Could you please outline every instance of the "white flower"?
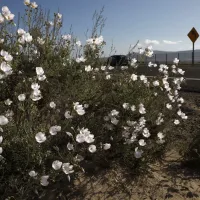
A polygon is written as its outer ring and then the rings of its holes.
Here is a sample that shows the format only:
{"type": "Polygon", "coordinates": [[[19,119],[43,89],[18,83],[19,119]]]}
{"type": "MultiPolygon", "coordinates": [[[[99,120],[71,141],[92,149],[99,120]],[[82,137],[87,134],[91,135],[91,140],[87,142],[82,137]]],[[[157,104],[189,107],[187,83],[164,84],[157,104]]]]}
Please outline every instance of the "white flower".
{"type": "Polygon", "coordinates": [[[74,116],[70,115],[70,111],[66,111],[64,115],[66,119],[69,119],[74,118],[72,117],[74,116]]]}
{"type": "Polygon", "coordinates": [[[111,66],[108,67],[109,70],[113,70],[115,68],[111,66]]]}
{"type": "Polygon", "coordinates": [[[22,37],[18,38],[18,42],[21,44],[25,44],[25,39],[23,35],[22,37]]]}
{"type": "Polygon", "coordinates": [[[139,110],[140,114],[145,114],[146,112],[146,111],[143,104],[139,104],[139,110]]]}
{"type": "Polygon", "coordinates": [[[76,44],[76,45],[80,47],[81,45],[81,41],[77,41],[76,44]]]}
{"type": "MultiPolygon", "coordinates": [[[[1,148],[0,146],[0,154],[2,154],[3,150],[2,146],[1,148]]],[[[1,157],[0,155],[0,159],[1,161],[1,157]]]]}
{"type": "Polygon", "coordinates": [[[72,144],[68,142],[67,146],[68,150],[73,150],[74,148],[73,144],[72,144]]]}
{"type": "Polygon", "coordinates": [[[44,133],[40,132],[38,132],[35,136],[35,138],[38,143],[42,143],[46,141],[46,137],[44,133]]]}
{"type": "Polygon", "coordinates": [[[134,111],[136,110],[136,106],[134,105],[131,106],[131,111],[135,112],[134,111]]]}
{"type": "Polygon", "coordinates": [[[59,133],[61,130],[61,126],[59,126],[55,125],[55,126],[50,127],[49,132],[51,135],[56,135],[58,131],[59,133]]]}
{"type": "Polygon", "coordinates": [[[32,177],[36,177],[37,175],[37,173],[36,172],[32,170],[32,171],[29,172],[29,176],[32,177]]]}
{"type": "Polygon", "coordinates": [[[12,101],[9,99],[8,99],[4,101],[5,105],[9,105],[8,106],[12,104],[12,101]]]}
{"type": "Polygon", "coordinates": [[[87,66],[85,66],[85,71],[88,72],[92,71],[94,69],[89,65],[87,66]]]}
{"type": "Polygon", "coordinates": [[[131,78],[134,82],[135,81],[137,80],[137,75],[133,74],[132,73],[131,78]]]}
{"type": "Polygon", "coordinates": [[[134,58],[132,59],[131,60],[130,66],[131,64],[131,66],[135,66],[137,62],[138,61],[134,58]]]}
{"type": "Polygon", "coordinates": [[[114,117],[111,118],[111,123],[115,125],[117,125],[119,121],[119,120],[114,117]]]}
{"type": "Polygon", "coordinates": [[[183,69],[177,68],[177,72],[182,75],[184,75],[185,71],[181,70],[183,69]]]}
{"type": "Polygon", "coordinates": [[[88,149],[91,153],[97,152],[96,151],[96,146],[94,145],[90,145],[88,149]]]}
{"type": "Polygon", "coordinates": [[[123,105],[122,105],[124,109],[127,109],[125,110],[129,109],[130,106],[129,103],[123,103],[123,105]]]}
{"type": "Polygon", "coordinates": [[[55,160],[54,162],[53,160],[52,167],[54,170],[59,170],[61,168],[62,164],[62,162],[58,160],[55,160]]]}
{"type": "Polygon", "coordinates": [[[39,6],[35,3],[37,2],[32,2],[31,5],[32,8],[34,9],[38,7],[39,6]]]}
{"type": "Polygon", "coordinates": [[[22,94],[18,95],[18,100],[21,101],[25,101],[26,97],[26,95],[25,94],[22,94]]]}
{"type": "Polygon", "coordinates": [[[153,51],[151,50],[152,48],[152,46],[150,46],[146,48],[144,54],[146,55],[144,56],[151,57],[153,56],[153,51]]]}
{"type": "Polygon", "coordinates": [[[101,37],[97,37],[94,42],[96,45],[101,45],[103,42],[103,36],[99,36],[101,37]]]}
{"type": "Polygon", "coordinates": [[[143,139],[141,139],[138,141],[140,146],[145,146],[146,144],[145,140],[143,139]]]}
{"type": "Polygon", "coordinates": [[[159,86],[159,80],[158,82],[157,80],[153,82],[153,85],[156,86],[154,87],[159,86]]]}
{"type": "Polygon", "coordinates": [[[106,66],[101,66],[101,70],[104,71],[106,70],[106,66]]]}
{"type": "Polygon", "coordinates": [[[29,34],[31,33],[26,33],[23,35],[22,36],[26,42],[30,43],[33,39],[31,35],[29,34]]]}
{"type": "Polygon", "coordinates": [[[30,5],[30,0],[24,0],[24,4],[27,6],[30,5]]]}
{"type": "Polygon", "coordinates": [[[50,102],[49,106],[54,109],[56,108],[56,104],[52,101],[53,102],[50,102]]]}
{"type": "Polygon", "coordinates": [[[167,109],[172,110],[172,105],[168,103],[167,102],[166,107],[167,109]]]}
{"type": "Polygon", "coordinates": [[[163,133],[161,132],[160,131],[157,135],[160,140],[161,140],[165,137],[163,133]]]}
{"type": "Polygon", "coordinates": [[[104,150],[107,150],[111,148],[111,144],[110,143],[107,143],[103,144],[104,148],[103,146],[104,150]]]}
{"type": "Polygon", "coordinates": [[[43,75],[38,75],[37,77],[39,81],[43,81],[47,78],[46,77],[43,73],[43,75]]]}
{"type": "Polygon", "coordinates": [[[80,155],[77,154],[74,159],[75,161],[80,162],[85,159],[84,158],[84,157],[80,155]]]}
{"type": "Polygon", "coordinates": [[[80,130],[80,135],[79,133],[76,137],[76,141],[79,143],[81,143],[85,142],[90,143],[94,142],[94,135],[89,133],[91,132],[86,128],[87,129],[83,128],[80,130]]]}
{"type": "Polygon", "coordinates": [[[176,64],[180,63],[178,62],[180,61],[176,58],[172,61],[176,64]]]}
{"type": "Polygon", "coordinates": [[[9,62],[13,60],[13,57],[10,55],[8,54],[4,56],[5,61],[9,62]]]}
{"type": "Polygon", "coordinates": [[[124,70],[128,69],[128,66],[121,66],[121,69],[124,70]]]}
{"type": "Polygon", "coordinates": [[[10,14],[5,16],[6,19],[10,21],[14,19],[15,15],[11,13],[10,14]]]}
{"type": "Polygon", "coordinates": [[[17,31],[18,35],[21,36],[25,34],[26,33],[23,29],[19,28],[17,31]]]}
{"type": "Polygon", "coordinates": [[[5,116],[1,115],[0,116],[0,126],[2,126],[8,124],[9,121],[8,120],[5,116]]]}
{"type": "Polygon", "coordinates": [[[3,57],[9,54],[7,53],[9,52],[2,50],[1,50],[0,54],[2,55],[0,56],[4,56],[3,57]]]}
{"type": "Polygon", "coordinates": [[[32,83],[31,86],[32,89],[35,90],[39,90],[40,89],[40,85],[37,83],[32,83]]]}
{"type": "Polygon", "coordinates": [[[47,23],[51,26],[53,26],[55,24],[51,21],[50,21],[47,23]]]}
{"type": "Polygon", "coordinates": [[[10,13],[10,11],[8,7],[7,6],[3,6],[2,9],[2,13],[5,17],[5,15],[9,15],[10,13]]]}
{"type": "Polygon", "coordinates": [[[87,134],[89,135],[85,135],[85,142],[90,143],[94,142],[95,138],[94,140],[94,135],[92,134],[87,134]]]}
{"type": "Polygon", "coordinates": [[[147,82],[147,79],[145,75],[141,75],[140,78],[140,80],[144,82],[144,83],[147,82]]]}
{"type": "Polygon", "coordinates": [[[114,109],[114,110],[111,111],[111,116],[118,116],[119,115],[119,111],[118,111],[114,109]]]}
{"type": "Polygon", "coordinates": [[[178,110],[177,113],[180,117],[182,115],[182,111],[180,110],[178,110]]]}
{"type": "Polygon", "coordinates": [[[106,80],[107,80],[111,79],[111,75],[106,75],[106,80]]]}
{"type": "Polygon", "coordinates": [[[69,174],[74,172],[73,167],[74,166],[69,164],[71,163],[63,163],[62,168],[62,169],[65,174],[69,174]]]}
{"type": "Polygon", "coordinates": [[[148,67],[151,67],[155,65],[151,63],[153,62],[149,62],[148,65],[148,67]]]}
{"type": "Polygon", "coordinates": [[[181,97],[182,98],[178,98],[177,101],[177,102],[184,103],[184,99],[181,97]]]}
{"type": "Polygon", "coordinates": [[[95,39],[91,38],[86,40],[87,44],[92,45],[93,44],[95,39]]]}
{"type": "Polygon", "coordinates": [[[68,35],[62,35],[62,39],[66,40],[70,40],[71,39],[71,35],[67,34],[68,35]]]}
{"type": "Polygon", "coordinates": [[[180,121],[176,119],[174,121],[175,126],[176,125],[180,124],[180,121]]]}
{"type": "Polygon", "coordinates": [[[140,48],[139,50],[139,54],[145,53],[144,52],[144,50],[140,48]]]}
{"type": "Polygon", "coordinates": [[[39,75],[39,76],[44,74],[44,71],[42,67],[36,67],[36,74],[39,75]]]}
{"type": "Polygon", "coordinates": [[[87,60],[82,56],[78,58],[76,58],[76,61],[77,63],[84,62],[87,60]]]}
{"type": "Polygon", "coordinates": [[[62,18],[62,14],[58,13],[57,14],[58,19],[61,19],[62,18]]]}
{"type": "Polygon", "coordinates": [[[37,40],[37,42],[41,45],[43,45],[45,42],[42,38],[38,37],[37,40]]]}
{"type": "Polygon", "coordinates": [[[143,131],[143,133],[142,133],[144,137],[149,138],[151,134],[150,133],[148,129],[146,128],[144,128],[143,131]]]}
{"type": "Polygon", "coordinates": [[[42,176],[40,180],[40,184],[43,186],[47,186],[49,184],[48,180],[49,176],[47,175],[43,175],[45,176],[42,176]]]}
{"type": "Polygon", "coordinates": [[[76,137],[76,141],[79,143],[81,143],[85,142],[85,135],[80,133],[80,135],[79,133],[76,137]]]}
{"type": "Polygon", "coordinates": [[[75,104],[74,102],[74,109],[77,113],[79,115],[84,115],[85,113],[84,107],[83,106],[78,103],[80,102],[76,102],[75,104]]]}
{"type": "Polygon", "coordinates": [[[3,140],[3,136],[0,136],[0,144],[1,144],[3,140]]]}
{"type": "Polygon", "coordinates": [[[138,147],[135,148],[134,156],[137,158],[141,158],[142,156],[143,151],[142,150],[138,150],[138,147]]]}
{"type": "Polygon", "coordinates": [[[10,65],[5,62],[2,62],[0,67],[3,72],[6,73],[12,72],[12,69],[10,65]]]}
{"type": "Polygon", "coordinates": [[[37,101],[41,99],[42,98],[41,91],[39,90],[33,90],[33,91],[30,96],[30,97],[33,101],[37,101]]]}

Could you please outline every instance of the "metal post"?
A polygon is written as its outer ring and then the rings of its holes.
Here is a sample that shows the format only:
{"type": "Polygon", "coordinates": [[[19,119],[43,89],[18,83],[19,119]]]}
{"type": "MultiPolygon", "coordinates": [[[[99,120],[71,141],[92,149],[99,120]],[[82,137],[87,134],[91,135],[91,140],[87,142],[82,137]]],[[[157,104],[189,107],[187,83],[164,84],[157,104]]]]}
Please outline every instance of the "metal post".
{"type": "Polygon", "coordinates": [[[194,65],[194,43],[193,41],[193,46],[192,59],[192,65],[194,65]]]}
{"type": "Polygon", "coordinates": [[[155,64],[156,62],[156,53],[155,55],[155,64]]]}
{"type": "Polygon", "coordinates": [[[179,52],[178,54],[178,61],[179,59],[179,52]]]}
{"type": "Polygon", "coordinates": [[[166,66],[167,64],[167,52],[166,54],[166,66]]]}

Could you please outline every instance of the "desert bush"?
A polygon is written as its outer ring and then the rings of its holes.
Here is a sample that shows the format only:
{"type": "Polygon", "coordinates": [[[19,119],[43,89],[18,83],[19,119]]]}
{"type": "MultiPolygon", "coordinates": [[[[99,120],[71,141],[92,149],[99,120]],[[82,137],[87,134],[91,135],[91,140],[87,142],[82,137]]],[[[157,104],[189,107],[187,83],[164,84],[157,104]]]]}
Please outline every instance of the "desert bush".
{"type": "MultiPolygon", "coordinates": [[[[72,182],[82,172],[87,171],[86,164],[91,163],[95,166],[110,166],[114,163],[120,166],[131,169],[134,174],[140,175],[148,166],[152,162],[163,156],[166,146],[173,138],[174,128],[188,117],[181,110],[181,106],[184,101],[179,95],[180,85],[184,78],[179,77],[170,82],[168,78],[170,74],[183,75],[183,71],[177,67],[178,59],[174,59],[174,65],[170,68],[165,65],[157,66],[151,62],[148,67],[157,67],[160,73],[159,77],[148,78],[144,75],[137,75],[137,69],[138,65],[134,57],[128,66],[122,66],[120,71],[113,67],[103,65],[101,59],[105,42],[98,29],[104,21],[101,14],[96,13],[96,21],[91,36],[84,45],[71,34],[62,34],[62,17],[61,13],[55,13],[50,21],[51,16],[49,12],[45,13],[38,7],[36,3],[25,0],[26,9],[25,14],[19,21],[17,27],[14,21],[14,16],[5,5],[2,9],[2,15],[0,15],[1,37],[1,72],[0,76],[1,80],[0,123],[1,128],[0,145],[0,170],[1,174],[0,187],[0,196],[9,199],[34,199],[44,194],[46,187],[62,181],[72,182]],[[19,28],[22,23],[25,29],[19,28]]],[[[140,49],[140,54],[144,57],[153,55],[152,47],[148,47],[144,50],[140,49]]]]}

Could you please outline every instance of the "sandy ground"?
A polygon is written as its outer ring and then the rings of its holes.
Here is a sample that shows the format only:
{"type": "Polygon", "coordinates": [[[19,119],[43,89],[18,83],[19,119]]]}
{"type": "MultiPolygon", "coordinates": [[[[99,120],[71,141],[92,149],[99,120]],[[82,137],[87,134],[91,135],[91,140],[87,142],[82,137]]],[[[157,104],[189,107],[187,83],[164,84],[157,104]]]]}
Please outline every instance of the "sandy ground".
{"type": "MultiPolygon", "coordinates": [[[[162,163],[156,163],[151,166],[151,173],[137,184],[133,181],[129,180],[122,176],[123,172],[119,169],[114,169],[105,171],[91,177],[82,175],[75,183],[74,190],[75,192],[67,198],[63,197],[59,199],[82,200],[165,200],[163,199],[180,200],[189,199],[200,200],[200,174],[197,173],[199,168],[200,173],[200,166],[191,162],[187,162],[183,163],[180,155],[175,148],[166,155],[162,163]]],[[[189,134],[195,134],[200,128],[200,94],[194,93],[182,93],[182,96],[185,98],[186,102],[184,109],[189,118],[182,134],[186,136],[182,138],[184,142],[188,142],[192,138],[189,134]]],[[[44,199],[52,200],[56,199],[54,195],[49,193],[49,196],[44,199]]]]}

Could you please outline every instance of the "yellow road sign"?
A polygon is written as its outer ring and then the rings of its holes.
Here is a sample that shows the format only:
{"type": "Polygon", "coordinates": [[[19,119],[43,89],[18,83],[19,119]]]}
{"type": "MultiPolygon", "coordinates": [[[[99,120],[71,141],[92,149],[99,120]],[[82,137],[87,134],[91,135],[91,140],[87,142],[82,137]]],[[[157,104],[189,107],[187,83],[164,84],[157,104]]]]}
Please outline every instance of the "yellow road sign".
{"type": "Polygon", "coordinates": [[[189,33],[188,32],[188,36],[193,43],[196,41],[199,36],[199,35],[195,28],[193,27],[189,33]]]}

